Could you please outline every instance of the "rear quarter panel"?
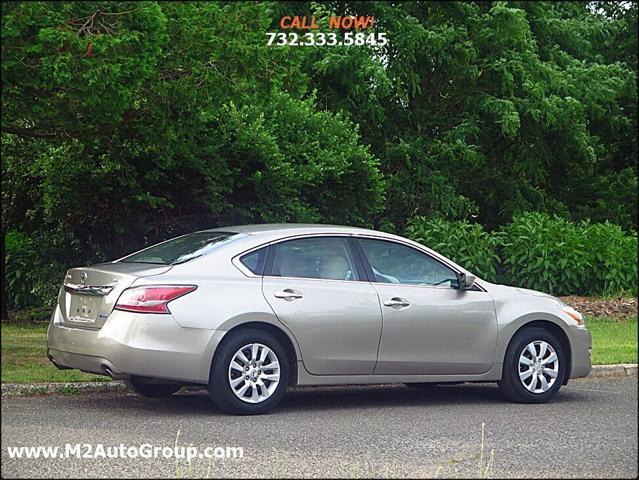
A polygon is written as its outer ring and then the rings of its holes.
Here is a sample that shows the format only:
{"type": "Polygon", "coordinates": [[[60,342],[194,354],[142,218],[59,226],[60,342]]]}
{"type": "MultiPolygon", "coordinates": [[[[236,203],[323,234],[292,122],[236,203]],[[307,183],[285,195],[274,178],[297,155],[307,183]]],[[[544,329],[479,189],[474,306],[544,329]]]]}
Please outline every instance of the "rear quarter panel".
{"type": "Polygon", "coordinates": [[[166,274],[137,280],[133,286],[156,284],[179,284],[198,285],[196,290],[169,303],[169,309],[176,322],[183,328],[193,329],[216,330],[216,334],[212,338],[203,355],[203,369],[208,371],[217,346],[227,332],[233,328],[249,322],[260,322],[270,324],[282,330],[292,341],[298,361],[302,359],[300,350],[294,336],[277,318],[262,293],[262,277],[247,277],[230,261],[234,253],[222,250],[181,265],[176,265],[166,274]]]}

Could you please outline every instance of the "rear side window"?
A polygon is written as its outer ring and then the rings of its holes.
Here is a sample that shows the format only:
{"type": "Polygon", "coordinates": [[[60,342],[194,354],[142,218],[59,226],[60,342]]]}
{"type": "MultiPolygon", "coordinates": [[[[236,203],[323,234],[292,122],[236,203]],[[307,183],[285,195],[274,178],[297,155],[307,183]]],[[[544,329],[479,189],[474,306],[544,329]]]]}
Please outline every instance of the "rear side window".
{"type": "Polygon", "coordinates": [[[247,268],[255,275],[263,275],[264,271],[264,267],[266,260],[266,256],[268,247],[264,247],[260,249],[242,256],[240,259],[241,263],[247,268]]]}
{"type": "Polygon", "coordinates": [[[223,243],[230,240],[237,235],[236,233],[224,232],[197,232],[163,242],[128,256],[120,260],[120,262],[129,263],[146,263],[166,265],[172,265],[179,264],[200,256],[223,243]]]}
{"type": "Polygon", "coordinates": [[[339,237],[314,237],[287,241],[273,245],[274,255],[271,275],[275,276],[352,281],[360,279],[346,239],[339,237]]]}

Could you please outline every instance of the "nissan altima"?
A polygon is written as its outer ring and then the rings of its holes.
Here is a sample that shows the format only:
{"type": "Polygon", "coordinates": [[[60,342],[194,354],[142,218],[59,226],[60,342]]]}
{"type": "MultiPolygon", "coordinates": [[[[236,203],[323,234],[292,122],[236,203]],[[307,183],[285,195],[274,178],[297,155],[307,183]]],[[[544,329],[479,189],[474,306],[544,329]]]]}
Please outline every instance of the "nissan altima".
{"type": "Polygon", "coordinates": [[[475,277],[461,266],[419,243],[394,235],[365,229],[324,225],[276,224],[237,226],[201,231],[174,238],[111,262],[68,270],[48,330],[48,357],[59,369],[71,368],[124,380],[135,392],[148,397],[167,397],[186,385],[205,385],[213,401],[224,411],[237,414],[259,414],[274,409],[290,385],[317,385],[403,383],[418,389],[451,382],[497,382],[507,400],[523,403],[548,402],[569,379],[588,375],[591,368],[591,336],[580,313],[558,299],[544,293],[490,283],[475,277]]]}

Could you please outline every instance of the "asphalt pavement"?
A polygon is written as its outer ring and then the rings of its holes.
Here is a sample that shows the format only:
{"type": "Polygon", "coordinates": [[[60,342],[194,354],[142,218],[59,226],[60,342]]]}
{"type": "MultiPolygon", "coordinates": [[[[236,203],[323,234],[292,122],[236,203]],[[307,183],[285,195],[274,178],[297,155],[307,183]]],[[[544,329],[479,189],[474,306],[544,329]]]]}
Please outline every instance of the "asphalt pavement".
{"type": "Polygon", "coordinates": [[[8,398],[2,399],[2,477],[195,477],[446,477],[554,477],[637,478],[637,377],[573,379],[548,405],[523,405],[504,402],[495,384],[441,386],[431,391],[414,390],[401,385],[306,388],[291,389],[275,413],[250,417],[228,416],[215,408],[204,391],[187,391],[166,399],[147,399],[123,392],[94,393],[8,398]],[[216,459],[194,458],[190,463],[183,459],[97,458],[10,459],[7,447],[32,446],[63,447],[67,444],[85,444],[109,446],[150,444],[159,447],[185,446],[208,447],[242,447],[243,458],[216,459]],[[481,438],[482,422],[485,426],[483,448],[481,438]]]}

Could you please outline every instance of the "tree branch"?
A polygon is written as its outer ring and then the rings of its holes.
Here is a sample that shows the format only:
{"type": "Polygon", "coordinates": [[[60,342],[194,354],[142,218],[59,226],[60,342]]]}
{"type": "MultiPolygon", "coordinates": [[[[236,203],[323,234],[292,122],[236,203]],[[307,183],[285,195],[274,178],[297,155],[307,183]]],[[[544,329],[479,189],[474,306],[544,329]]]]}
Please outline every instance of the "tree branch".
{"type": "Polygon", "coordinates": [[[4,125],[1,129],[2,133],[6,133],[35,138],[52,138],[56,137],[56,133],[39,132],[31,128],[11,127],[4,127],[4,125]]]}

